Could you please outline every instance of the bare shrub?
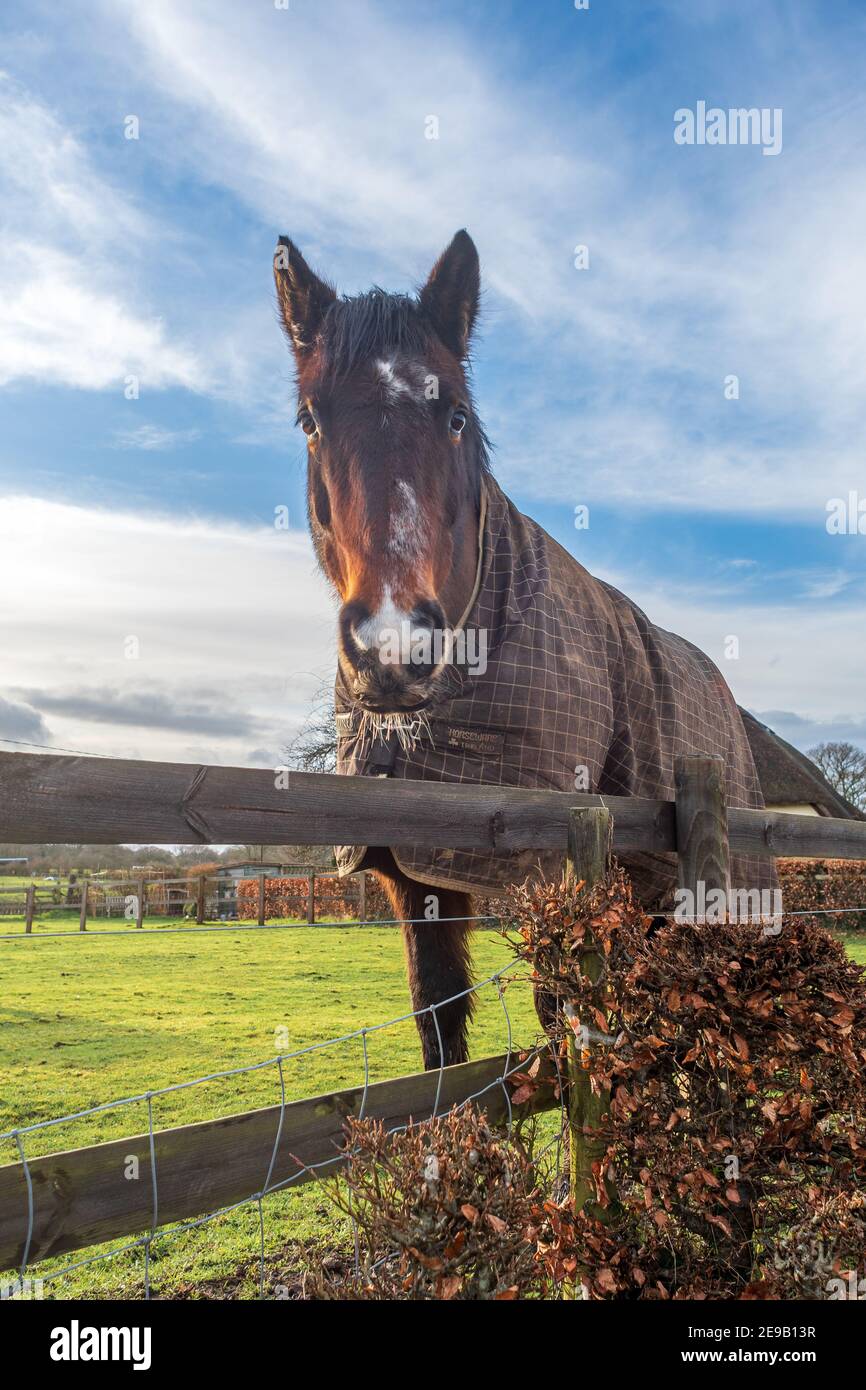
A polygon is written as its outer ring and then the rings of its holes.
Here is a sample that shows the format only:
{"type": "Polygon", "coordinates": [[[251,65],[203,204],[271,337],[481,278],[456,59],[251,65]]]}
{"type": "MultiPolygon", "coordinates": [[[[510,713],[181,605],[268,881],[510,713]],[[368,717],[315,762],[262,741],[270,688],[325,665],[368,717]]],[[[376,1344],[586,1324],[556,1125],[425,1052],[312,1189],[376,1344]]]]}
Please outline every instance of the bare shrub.
{"type": "Polygon", "coordinates": [[[533,1167],[524,1149],[490,1128],[483,1114],[468,1106],[390,1136],[379,1122],[351,1119],[346,1128],[352,1155],[343,1180],[329,1185],[334,1203],[357,1221],[363,1256],[362,1273],[341,1278],[308,1275],[307,1295],[316,1298],[394,1300],[499,1300],[548,1296],[552,1288],[544,1266],[537,1258],[536,1241],[540,1202],[533,1167]]]}

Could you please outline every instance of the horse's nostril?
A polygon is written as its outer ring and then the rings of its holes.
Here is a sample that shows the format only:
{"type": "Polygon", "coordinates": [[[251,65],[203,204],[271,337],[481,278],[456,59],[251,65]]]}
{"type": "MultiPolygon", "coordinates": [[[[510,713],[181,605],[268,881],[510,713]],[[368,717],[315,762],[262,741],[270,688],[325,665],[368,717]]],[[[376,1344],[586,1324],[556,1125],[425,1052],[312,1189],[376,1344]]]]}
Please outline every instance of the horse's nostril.
{"type": "Polygon", "coordinates": [[[350,601],[342,607],[338,621],[339,640],[342,653],[347,663],[357,672],[361,671],[367,654],[364,643],[359,640],[358,630],[369,618],[369,611],[364,604],[358,601],[350,601]]]}
{"type": "Polygon", "coordinates": [[[421,600],[412,612],[412,626],[413,638],[407,664],[414,679],[430,674],[440,662],[444,648],[444,640],[446,636],[446,619],[440,605],[434,600],[421,600]]]}

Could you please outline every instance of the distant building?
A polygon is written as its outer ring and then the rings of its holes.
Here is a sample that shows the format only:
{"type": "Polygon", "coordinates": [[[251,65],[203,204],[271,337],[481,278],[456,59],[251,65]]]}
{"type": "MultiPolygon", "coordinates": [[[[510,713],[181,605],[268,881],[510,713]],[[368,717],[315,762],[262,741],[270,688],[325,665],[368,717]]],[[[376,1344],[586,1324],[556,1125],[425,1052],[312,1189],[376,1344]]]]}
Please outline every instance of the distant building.
{"type": "Polygon", "coordinates": [[[280,877],[284,872],[284,866],[256,861],[244,861],[237,864],[219,866],[214,875],[217,879],[216,890],[218,915],[230,915],[236,912],[237,900],[237,885],[242,879],[257,878],[263,874],[267,878],[280,877]]]}
{"type": "Polygon", "coordinates": [[[277,877],[283,873],[285,866],[271,862],[262,863],[258,861],[243,861],[236,864],[222,865],[215,871],[218,877],[227,876],[236,880],[244,878],[256,877],[264,873],[266,877],[277,877]]]}

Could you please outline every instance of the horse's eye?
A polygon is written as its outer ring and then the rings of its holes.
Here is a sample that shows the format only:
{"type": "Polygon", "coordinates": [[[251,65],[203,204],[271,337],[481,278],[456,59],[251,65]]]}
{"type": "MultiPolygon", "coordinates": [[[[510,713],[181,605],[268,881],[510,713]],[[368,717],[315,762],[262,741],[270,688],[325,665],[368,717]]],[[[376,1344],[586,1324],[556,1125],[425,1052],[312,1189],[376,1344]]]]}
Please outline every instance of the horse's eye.
{"type": "Polygon", "coordinates": [[[309,439],[315,437],[318,433],[318,426],[315,419],[311,413],[307,410],[303,410],[298,414],[297,421],[309,439]]]}
{"type": "Polygon", "coordinates": [[[459,437],[465,428],[467,421],[466,413],[462,410],[457,410],[452,413],[449,425],[452,436],[459,437]]]}

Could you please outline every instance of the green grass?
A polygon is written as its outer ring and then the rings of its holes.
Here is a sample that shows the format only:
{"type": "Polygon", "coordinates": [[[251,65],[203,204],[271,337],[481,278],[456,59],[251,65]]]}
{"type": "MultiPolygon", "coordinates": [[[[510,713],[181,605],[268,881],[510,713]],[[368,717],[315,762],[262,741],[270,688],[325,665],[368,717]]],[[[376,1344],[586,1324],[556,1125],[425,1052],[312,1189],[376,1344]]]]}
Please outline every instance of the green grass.
{"type": "MultiPolygon", "coordinates": [[[[128,923],[99,921],[82,936],[71,926],[71,940],[0,941],[0,1072],[6,1079],[0,1098],[0,1131],[257,1061],[399,1016],[410,1007],[399,931],[386,928],[297,927],[287,931],[238,931],[116,936],[99,941],[99,929],[128,927],[128,923]],[[276,1029],[286,1030],[277,1048],[276,1029]]],[[[154,1245],[151,1271],[154,1288],[168,1296],[227,1277],[249,1264],[238,1291],[244,1297],[256,1292],[258,1211],[250,1206],[176,1237],[163,1237],[154,1245]]],[[[175,1092],[154,1100],[154,1123],[163,1128],[279,1102],[278,1075],[273,1067],[175,1092]]],[[[344,1221],[336,1216],[318,1184],[269,1198],[264,1205],[266,1250],[279,1251],[291,1242],[329,1248],[348,1239],[344,1221]]],[[[329,1091],[363,1081],[363,1048],[358,1040],[296,1058],[284,1067],[289,1100],[329,1091]]],[[[29,1157],[139,1133],[147,1129],[146,1105],[141,1102],[26,1136],[29,1157]]],[[[47,1297],[139,1296],[142,1286],[143,1254],[138,1250],[90,1266],[45,1285],[47,1297]]],[[[370,1076],[374,1081],[421,1069],[415,1024],[410,1020],[368,1037],[370,1076]]],[[[506,1049],[505,1016],[493,987],[482,988],[471,1038],[472,1055],[481,1056],[506,1049]]],[[[538,1033],[528,984],[521,981],[507,987],[515,1038],[527,1043],[538,1033]]],[[[509,962],[508,948],[495,932],[478,932],[473,939],[476,977],[481,980],[509,962]]],[[[58,914],[44,914],[34,924],[35,935],[51,929],[58,914]]],[[[0,1142],[0,1164],[17,1159],[13,1143],[0,1142]]],[[[36,1276],[81,1257],[74,1255],[35,1268],[36,1276]]]]}
{"type": "Polygon", "coordinates": [[[849,954],[857,963],[866,966],[866,935],[852,935],[844,938],[844,943],[849,954]]]}
{"type": "Polygon", "coordinates": [[[53,882],[48,882],[44,876],[0,874],[0,887],[20,889],[22,898],[31,882],[37,886],[49,889],[60,888],[65,892],[67,885],[67,878],[63,877],[53,882]]]}
{"type": "Polygon", "coordinates": [[[44,883],[44,876],[37,876],[20,874],[15,875],[0,873],[0,886],[5,887],[22,887],[22,892],[31,881],[40,884],[44,883]]]}

